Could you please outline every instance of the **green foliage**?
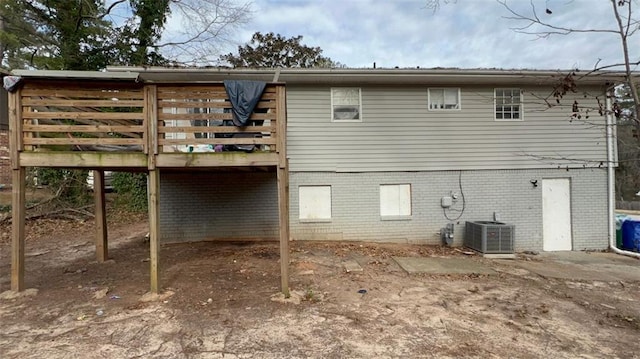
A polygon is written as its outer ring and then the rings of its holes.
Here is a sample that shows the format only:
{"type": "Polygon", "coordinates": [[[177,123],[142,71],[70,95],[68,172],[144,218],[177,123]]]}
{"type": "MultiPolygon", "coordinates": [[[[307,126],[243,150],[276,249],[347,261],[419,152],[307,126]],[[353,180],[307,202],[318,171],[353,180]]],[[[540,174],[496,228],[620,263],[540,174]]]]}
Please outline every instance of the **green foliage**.
{"type": "Polygon", "coordinates": [[[220,60],[228,62],[232,67],[271,68],[279,67],[292,68],[324,68],[345,67],[327,57],[322,56],[322,49],[319,47],[309,47],[301,43],[303,36],[297,36],[288,39],[279,34],[270,33],[264,34],[256,32],[249,43],[243,46],[239,46],[237,56],[231,53],[221,56],[220,60]]]}
{"type": "Polygon", "coordinates": [[[111,44],[112,33],[108,22],[103,20],[100,15],[104,12],[102,1],[92,0],[52,1],[38,0],[5,0],[0,8],[2,23],[0,30],[0,40],[6,61],[3,65],[10,68],[22,68],[31,67],[43,69],[65,70],[94,70],[102,68],[108,63],[110,51],[105,51],[111,44]]]}
{"type": "Polygon", "coordinates": [[[35,168],[33,172],[33,183],[36,185],[47,185],[57,196],[58,201],[68,204],[78,206],[89,204],[92,200],[92,196],[86,183],[87,171],[85,170],[59,169],[55,168],[35,168]]]}
{"type": "Polygon", "coordinates": [[[147,210],[147,177],[145,173],[114,172],[112,176],[112,182],[111,182],[115,192],[119,194],[116,200],[116,204],[132,211],[139,212],[143,212],[147,210]]]}

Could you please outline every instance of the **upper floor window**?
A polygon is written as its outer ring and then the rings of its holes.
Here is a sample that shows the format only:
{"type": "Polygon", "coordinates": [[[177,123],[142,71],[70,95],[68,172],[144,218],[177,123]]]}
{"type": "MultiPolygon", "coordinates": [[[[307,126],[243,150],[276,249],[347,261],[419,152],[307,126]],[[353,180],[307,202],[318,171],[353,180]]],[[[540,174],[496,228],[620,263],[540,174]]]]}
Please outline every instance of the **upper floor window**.
{"type": "Polygon", "coordinates": [[[361,92],[360,88],[340,87],[342,88],[331,88],[332,121],[355,121],[359,122],[362,121],[361,104],[361,92]]]}
{"type": "Polygon", "coordinates": [[[495,120],[522,120],[522,91],[518,88],[503,88],[501,89],[495,89],[495,120]]]}
{"type": "Polygon", "coordinates": [[[460,88],[428,88],[428,98],[429,110],[456,110],[460,109],[460,88]]]}

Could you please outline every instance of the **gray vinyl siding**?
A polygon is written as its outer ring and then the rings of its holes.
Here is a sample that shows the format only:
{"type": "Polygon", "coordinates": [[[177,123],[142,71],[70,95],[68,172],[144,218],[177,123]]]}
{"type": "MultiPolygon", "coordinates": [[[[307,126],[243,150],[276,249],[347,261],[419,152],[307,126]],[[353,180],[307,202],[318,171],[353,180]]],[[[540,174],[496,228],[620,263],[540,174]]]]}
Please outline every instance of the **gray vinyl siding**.
{"type": "Polygon", "coordinates": [[[515,169],[568,167],[572,168],[597,167],[606,157],[604,117],[592,110],[588,122],[578,120],[569,121],[572,103],[577,100],[580,106],[598,107],[596,101],[585,98],[583,94],[567,95],[562,101],[562,106],[548,107],[542,99],[550,94],[550,88],[524,88],[524,119],[520,121],[495,121],[493,93],[495,87],[461,87],[461,110],[429,111],[427,101],[427,86],[405,87],[362,87],[362,122],[331,122],[330,87],[287,86],[288,128],[288,150],[291,171],[367,172],[372,171],[408,171],[474,169],[515,169]]]}

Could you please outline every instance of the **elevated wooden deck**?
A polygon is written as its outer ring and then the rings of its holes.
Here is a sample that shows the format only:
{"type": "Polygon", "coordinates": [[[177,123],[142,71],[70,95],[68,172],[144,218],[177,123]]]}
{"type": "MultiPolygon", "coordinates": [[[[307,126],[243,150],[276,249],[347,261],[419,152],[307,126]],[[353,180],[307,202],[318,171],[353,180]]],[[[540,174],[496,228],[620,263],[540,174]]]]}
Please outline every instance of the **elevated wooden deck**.
{"type": "Polygon", "coordinates": [[[151,292],[159,292],[159,230],[160,172],[164,169],[201,170],[266,169],[276,171],[278,179],[282,291],[288,295],[288,175],[286,151],[286,96],[284,84],[268,83],[247,125],[239,127],[232,125],[232,107],[222,82],[204,83],[144,83],[136,81],[98,78],[92,79],[35,77],[24,77],[22,86],[9,94],[10,152],[13,192],[12,290],[19,291],[24,289],[25,185],[25,167],[87,168],[95,170],[96,228],[96,254],[99,261],[108,259],[106,223],[104,211],[103,170],[147,171],[149,176],[149,207],[151,267],[151,292]]]}

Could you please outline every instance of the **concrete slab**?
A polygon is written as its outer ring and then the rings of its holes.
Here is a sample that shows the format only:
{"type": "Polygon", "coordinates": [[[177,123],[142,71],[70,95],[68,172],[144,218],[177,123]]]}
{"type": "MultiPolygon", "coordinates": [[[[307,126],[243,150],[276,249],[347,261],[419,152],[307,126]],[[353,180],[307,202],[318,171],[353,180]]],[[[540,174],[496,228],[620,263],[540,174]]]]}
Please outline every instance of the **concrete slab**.
{"type": "Polygon", "coordinates": [[[537,256],[532,256],[530,261],[505,261],[502,263],[516,266],[545,277],[563,279],[575,280],[612,281],[640,281],[640,260],[612,253],[590,252],[573,252],[550,252],[542,253],[537,256]]]}
{"type": "Polygon", "coordinates": [[[476,261],[465,258],[446,258],[424,257],[392,257],[406,272],[410,273],[445,274],[496,274],[494,270],[476,261]]]}
{"type": "Polygon", "coordinates": [[[352,272],[361,272],[364,270],[363,269],[356,260],[350,259],[346,260],[342,263],[344,268],[347,273],[352,272]]]}

